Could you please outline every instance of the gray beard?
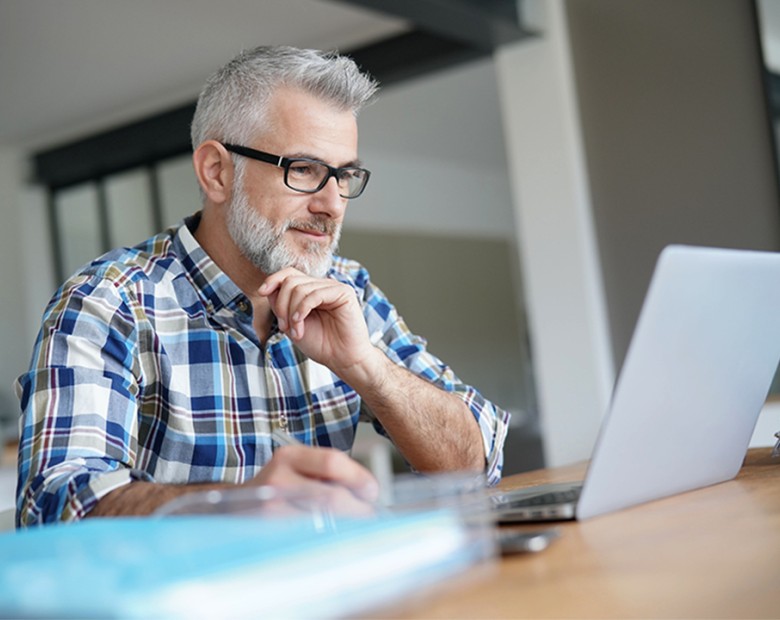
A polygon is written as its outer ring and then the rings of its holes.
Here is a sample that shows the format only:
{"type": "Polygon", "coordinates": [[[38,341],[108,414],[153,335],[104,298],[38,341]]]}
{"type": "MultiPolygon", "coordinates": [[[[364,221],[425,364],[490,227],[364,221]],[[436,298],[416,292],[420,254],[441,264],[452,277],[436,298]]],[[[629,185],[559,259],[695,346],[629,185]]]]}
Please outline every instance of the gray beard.
{"type": "Polygon", "coordinates": [[[287,267],[291,266],[310,276],[320,278],[325,277],[329,269],[340,238],[341,227],[327,219],[315,218],[308,220],[285,220],[276,229],[271,222],[252,208],[242,186],[240,179],[236,179],[232,200],[228,208],[227,225],[229,233],[243,255],[265,274],[269,275],[287,267]],[[284,233],[291,228],[307,229],[328,232],[332,235],[333,240],[328,248],[317,242],[308,243],[300,253],[284,240],[284,233]]]}

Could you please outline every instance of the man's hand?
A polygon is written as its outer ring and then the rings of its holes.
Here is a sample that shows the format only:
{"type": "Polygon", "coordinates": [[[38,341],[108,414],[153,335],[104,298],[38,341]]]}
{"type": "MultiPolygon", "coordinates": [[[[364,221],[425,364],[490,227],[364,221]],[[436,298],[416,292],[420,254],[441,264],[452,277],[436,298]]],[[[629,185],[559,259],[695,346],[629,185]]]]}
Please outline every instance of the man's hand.
{"type": "Polygon", "coordinates": [[[299,490],[303,491],[316,485],[324,483],[347,490],[360,499],[367,501],[376,501],[379,494],[378,484],[372,473],[345,453],[332,448],[324,448],[301,445],[292,445],[278,448],[269,462],[265,465],[257,476],[244,484],[251,485],[266,485],[281,489],[299,490]]]}
{"type": "Polygon", "coordinates": [[[370,375],[370,364],[376,365],[377,350],[370,342],[368,332],[360,306],[353,289],[347,285],[331,279],[313,278],[293,268],[287,268],[267,277],[259,290],[260,295],[267,297],[280,329],[291,337],[301,352],[311,359],[330,368],[343,379],[348,381],[350,374],[360,372],[363,377],[370,375]]]}
{"type": "Polygon", "coordinates": [[[375,512],[375,503],[379,496],[379,486],[373,475],[361,465],[344,453],[331,448],[317,448],[301,445],[280,447],[274,454],[271,460],[254,479],[247,482],[244,486],[262,485],[272,487],[278,496],[271,499],[264,508],[263,514],[280,515],[296,513],[316,513],[323,511],[336,515],[349,516],[372,516],[375,512]]]}

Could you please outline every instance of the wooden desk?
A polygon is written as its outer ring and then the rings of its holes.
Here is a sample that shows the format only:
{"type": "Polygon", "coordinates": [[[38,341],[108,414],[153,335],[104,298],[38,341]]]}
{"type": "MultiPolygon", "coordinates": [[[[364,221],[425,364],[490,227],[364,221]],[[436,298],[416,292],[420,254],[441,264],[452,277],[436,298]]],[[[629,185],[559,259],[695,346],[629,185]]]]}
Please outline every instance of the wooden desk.
{"type": "MultiPolygon", "coordinates": [[[[561,524],[562,537],[540,554],[518,555],[501,560],[494,570],[424,598],[393,617],[416,618],[657,618],[780,618],[780,460],[770,458],[770,449],[751,450],[739,475],[735,480],[585,521],[561,524]]],[[[584,466],[525,473],[505,479],[500,486],[514,488],[545,481],[562,481],[583,477],[584,466]]]]}

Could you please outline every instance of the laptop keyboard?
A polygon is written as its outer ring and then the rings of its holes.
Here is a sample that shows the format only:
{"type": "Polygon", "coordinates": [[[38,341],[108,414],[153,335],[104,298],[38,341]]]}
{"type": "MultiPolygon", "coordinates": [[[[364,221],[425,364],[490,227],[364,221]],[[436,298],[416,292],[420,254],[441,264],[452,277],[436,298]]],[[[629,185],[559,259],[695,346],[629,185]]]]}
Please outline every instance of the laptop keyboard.
{"type": "Polygon", "coordinates": [[[502,503],[502,507],[511,508],[525,507],[573,502],[577,501],[581,491],[581,487],[568,489],[559,491],[552,491],[521,499],[513,500],[502,503]]]}

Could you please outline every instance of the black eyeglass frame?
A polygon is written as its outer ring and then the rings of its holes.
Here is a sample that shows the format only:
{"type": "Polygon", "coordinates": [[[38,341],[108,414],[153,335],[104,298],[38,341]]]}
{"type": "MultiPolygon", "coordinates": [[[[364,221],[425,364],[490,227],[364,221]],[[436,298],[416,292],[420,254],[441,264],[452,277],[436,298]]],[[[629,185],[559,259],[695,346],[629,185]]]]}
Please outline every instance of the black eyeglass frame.
{"type": "Polygon", "coordinates": [[[252,159],[271,164],[284,169],[284,183],[288,188],[302,193],[313,194],[322,190],[331,177],[335,177],[338,184],[342,174],[346,171],[358,170],[364,174],[362,186],[356,194],[350,195],[339,194],[342,198],[351,199],[359,197],[365,189],[371,174],[369,170],[356,166],[334,167],[319,160],[308,158],[290,158],[231,143],[221,143],[226,150],[252,159]],[[298,162],[305,162],[323,166],[328,169],[328,174],[324,176],[319,185],[314,189],[306,190],[291,186],[288,181],[289,167],[298,162]]]}

